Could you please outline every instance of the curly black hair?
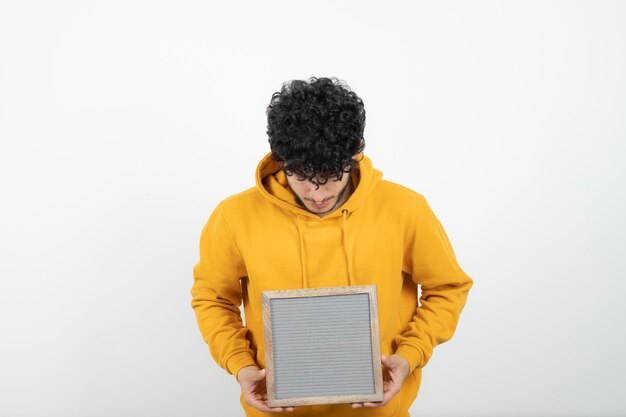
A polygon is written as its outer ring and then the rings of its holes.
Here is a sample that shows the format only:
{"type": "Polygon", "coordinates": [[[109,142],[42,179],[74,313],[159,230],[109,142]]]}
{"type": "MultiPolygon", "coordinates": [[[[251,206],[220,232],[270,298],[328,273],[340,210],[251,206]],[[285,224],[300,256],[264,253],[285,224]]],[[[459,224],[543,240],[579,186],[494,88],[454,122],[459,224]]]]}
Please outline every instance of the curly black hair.
{"type": "Polygon", "coordinates": [[[318,185],[326,183],[329,178],[341,179],[344,174],[358,167],[358,161],[353,157],[361,153],[365,146],[363,134],[365,126],[365,111],[363,102],[349,87],[345,82],[336,78],[318,78],[312,77],[307,80],[293,80],[283,84],[280,92],[274,93],[266,112],[268,121],[267,132],[273,159],[279,163],[287,175],[295,175],[300,179],[306,179],[318,185]]]}

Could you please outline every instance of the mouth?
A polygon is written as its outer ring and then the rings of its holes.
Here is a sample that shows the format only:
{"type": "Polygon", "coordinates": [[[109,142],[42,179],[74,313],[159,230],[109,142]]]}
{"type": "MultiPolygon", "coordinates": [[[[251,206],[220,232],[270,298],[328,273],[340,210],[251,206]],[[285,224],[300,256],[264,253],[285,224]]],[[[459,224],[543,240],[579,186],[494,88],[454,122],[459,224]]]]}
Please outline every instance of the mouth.
{"type": "Polygon", "coordinates": [[[311,204],[317,209],[322,209],[326,207],[329,203],[328,201],[324,201],[326,202],[316,203],[312,202],[311,204]]]}
{"type": "Polygon", "coordinates": [[[316,202],[309,200],[309,204],[316,209],[320,210],[321,209],[327,208],[330,204],[330,200],[332,199],[327,199],[321,202],[316,202]]]}

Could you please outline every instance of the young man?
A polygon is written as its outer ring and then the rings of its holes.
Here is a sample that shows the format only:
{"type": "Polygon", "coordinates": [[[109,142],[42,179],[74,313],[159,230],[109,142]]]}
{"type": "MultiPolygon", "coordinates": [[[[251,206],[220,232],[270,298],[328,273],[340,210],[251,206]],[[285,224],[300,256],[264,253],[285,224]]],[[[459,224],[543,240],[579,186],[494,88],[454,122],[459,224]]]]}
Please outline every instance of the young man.
{"type": "Polygon", "coordinates": [[[382,175],[362,153],[364,146],[365,111],[362,100],[343,83],[336,79],[312,78],[307,81],[297,80],[284,84],[280,92],[274,94],[267,110],[270,151],[256,168],[256,186],[221,202],[213,212],[202,232],[200,243],[200,261],[195,265],[192,302],[201,332],[218,364],[238,379],[242,389],[241,402],[247,416],[257,417],[286,411],[298,416],[373,416],[406,417],[419,388],[422,368],[430,358],[434,347],[452,337],[473,280],[459,267],[445,231],[421,194],[382,179],[382,175]],[[385,370],[384,397],[383,402],[276,408],[267,407],[265,388],[265,361],[261,304],[261,292],[268,290],[331,287],[349,285],[377,285],[382,361],[385,370]],[[244,327],[238,306],[243,302],[246,322],[244,327]],[[422,296],[418,304],[417,285],[421,286],[422,296]]]}

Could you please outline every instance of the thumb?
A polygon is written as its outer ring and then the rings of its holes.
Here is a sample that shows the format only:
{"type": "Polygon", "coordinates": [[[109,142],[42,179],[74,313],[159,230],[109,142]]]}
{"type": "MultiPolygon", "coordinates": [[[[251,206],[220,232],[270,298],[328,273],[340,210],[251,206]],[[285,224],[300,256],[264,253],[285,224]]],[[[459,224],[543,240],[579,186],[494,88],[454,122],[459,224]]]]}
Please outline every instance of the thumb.
{"type": "Polygon", "coordinates": [[[381,356],[382,361],[384,365],[387,369],[391,371],[395,371],[401,368],[402,364],[398,359],[399,358],[395,356],[389,357],[385,356],[381,356]]]}
{"type": "Polygon", "coordinates": [[[265,369],[261,369],[256,375],[255,380],[258,381],[265,379],[266,374],[266,370],[265,369]]]}

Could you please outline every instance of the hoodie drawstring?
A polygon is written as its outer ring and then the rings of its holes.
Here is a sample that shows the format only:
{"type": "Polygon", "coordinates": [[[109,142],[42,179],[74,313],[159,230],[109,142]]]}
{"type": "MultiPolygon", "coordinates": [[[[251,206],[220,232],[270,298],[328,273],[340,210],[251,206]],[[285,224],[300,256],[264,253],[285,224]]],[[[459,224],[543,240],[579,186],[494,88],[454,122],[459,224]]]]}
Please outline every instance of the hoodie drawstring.
{"type": "MultiPolygon", "coordinates": [[[[351,259],[350,258],[348,248],[348,241],[347,224],[348,210],[344,209],[342,212],[342,245],[346,261],[349,282],[347,283],[351,286],[355,285],[351,259]]],[[[307,288],[308,286],[306,268],[306,252],[304,248],[304,240],[302,230],[300,214],[296,214],[297,220],[297,228],[299,236],[299,242],[302,278],[302,288],[307,288]]]]}
{"type": "Polygon", "coordinates": [[[347,265],[348,272],[349,284],[351,286],[355,285],[353,275],[351,259],[350,258],[347,243],[348,238],[347,233],[347,222],[348,210],[344,209],[342,212],[342,233],[343,247],[347,265]]]}
{"type": "Polygon", "coordinates": [[[307,288],[308,284],[307,282],[306,265],[306,259],[304,247],[304,243],[302,231],[301,226],[301,219],[299,214],[296,214],[297,218],[297,227],[299,235],[300,257],[301,262],[302,278],[302,288],[307,288]]]}

